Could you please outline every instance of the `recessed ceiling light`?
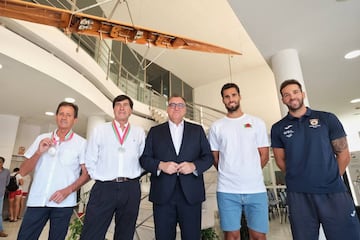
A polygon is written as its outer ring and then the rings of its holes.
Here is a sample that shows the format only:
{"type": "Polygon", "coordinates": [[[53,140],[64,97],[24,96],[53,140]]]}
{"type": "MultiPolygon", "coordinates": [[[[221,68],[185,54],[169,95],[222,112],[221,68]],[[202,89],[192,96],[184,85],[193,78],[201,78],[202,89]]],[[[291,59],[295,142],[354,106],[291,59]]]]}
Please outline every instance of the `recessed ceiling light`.
{"type": "Polygon", "coordinates": [[[349,102],[352,103],[359,103],[360,102],[360,98],[355,98],[357,99],[353,99],[349,102]]]}
{"type": "Polygon", "coordinates": [[[3,66],[1,65],[3,64],[0,64],[0,68],[1,70],[3,66]]]}
{"type": "Polygon", "coordinates": [[[45,112],[45,115],[50,116],[54,116],[56,114],[53,112],[45,112]]]}
{"type": "Polygon", "coordinates": [[[360,56],[360,50],[356,50],[352,51],[348,53],[343,57],[346,59],[353,59],[360,56]]]}
{"type": "Polygon", "coordinates": [[[70,103],[74,103],[75,101],[75,99],[70,97],[68,97],[63,100],[70,103]]]}

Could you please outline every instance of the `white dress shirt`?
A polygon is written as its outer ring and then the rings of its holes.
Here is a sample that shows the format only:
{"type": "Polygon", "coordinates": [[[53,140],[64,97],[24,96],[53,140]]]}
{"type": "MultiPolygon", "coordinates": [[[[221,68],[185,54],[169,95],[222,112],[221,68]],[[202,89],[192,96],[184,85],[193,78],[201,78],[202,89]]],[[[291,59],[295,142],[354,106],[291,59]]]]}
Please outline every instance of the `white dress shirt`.
{"type": "MultiPolygon", "coordinates": [[[[107,122],[96,127],[91,134],[88,143],[86,152],[85,163],[86,167],[91,178],[95,180],[106,181],[112,180],[118,177],[122,177],[135,178],[140,176],[143,171],[140,165],[139,160],[144,148],[145,142],[145,131],[140,127],[135,126],[131,124],[126,138],[121,146],[117,135],[112,126],[112,122],[107,122]]],[[[121,136],[121,133],[119,123],[116,123],[118,127],[121,136]]]]}
{"type": "Polygon", "coordinates": [[[171,121],[169,119],[169,126],[172,139],[173,144],[175,148],[177,156],[179,153],[182,141],[184,128],[184,121],[182,121],[177,125],[171,121]]]}
{"type": "MultiPolygon", "coordinates": [[[[81,164],[84,164],[84,157],[86,144],[86,140],[80,136],[74,133],[73,137],[70,140],[62,142],[56,146],[56,154],[50,154],[49,151],[42,154],[37,163],[34,171],[34,175],[27,202],[27,206],[34,207],[72,207],[76,205],[77,201],[76,196],[76,192],[71,193],[65,200],[60,203],[56,203],[53,201],[49,201],[49,199],[53,193],[66,187],[72,184],[79,178],[81,169],[81,164]]],[[[40,141],[45,138],[51,138],[53,133],[47,133],[39,136],[36,139],[24,155],[27,158],[31,158],[38,148],[40,141]]]]}

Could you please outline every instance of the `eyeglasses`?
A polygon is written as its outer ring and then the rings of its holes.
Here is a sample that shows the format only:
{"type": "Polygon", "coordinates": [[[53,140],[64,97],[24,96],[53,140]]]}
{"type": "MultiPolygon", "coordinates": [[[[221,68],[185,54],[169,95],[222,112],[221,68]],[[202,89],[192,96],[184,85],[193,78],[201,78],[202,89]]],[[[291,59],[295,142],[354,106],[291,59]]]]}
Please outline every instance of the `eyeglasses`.
{"type": "Polygon", "coordinates": [[[181,108],[179,109],[185,108],[186,104],[185,106],[185,103],[169,103],[168,106],[170,108],[177,108],[175,107],[181,108]]]}

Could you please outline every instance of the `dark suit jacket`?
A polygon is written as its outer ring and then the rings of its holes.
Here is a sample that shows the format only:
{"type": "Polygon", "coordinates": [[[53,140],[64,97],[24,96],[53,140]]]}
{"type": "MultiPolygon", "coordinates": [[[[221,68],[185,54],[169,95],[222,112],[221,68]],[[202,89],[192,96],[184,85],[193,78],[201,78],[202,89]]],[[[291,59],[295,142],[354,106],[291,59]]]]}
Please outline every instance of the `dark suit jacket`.
{"type": "Polygon", "coordinates": [[[151,173],[151,185],[149,197],[150,201],[157,204],[163,204],[168,202],[176,185],[177,178],[179,178],[180,183],[187,201],[192,204],[201,202],[205,200],[205,191],[203,177],[203,172],[210,168],[213,163],[213,157],[210,148],[210,146],[203,129],[200,125],[195,124],[184,121],[184,130],[179,155],[177,155],[172,141],[170,130],[168,121],[159,125],[151,128],[147,136],[144,151],[140,159],[141,166],[147,171],[151,173]],[[179,163],[184,162],[192,162],[196,165],[197,176],[193,174],[181,175],[174,174],[170,175],[162,172],[157,176],[158,166],[161,161],[165,162],[172,161],[179,163]]]}

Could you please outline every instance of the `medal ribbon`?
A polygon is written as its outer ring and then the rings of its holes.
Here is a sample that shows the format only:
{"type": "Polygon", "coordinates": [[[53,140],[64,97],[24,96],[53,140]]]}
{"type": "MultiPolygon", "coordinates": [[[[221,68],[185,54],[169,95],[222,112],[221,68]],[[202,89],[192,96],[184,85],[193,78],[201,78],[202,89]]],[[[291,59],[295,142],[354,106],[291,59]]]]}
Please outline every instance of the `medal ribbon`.
{"type": "Polygon", "coordinates": [[[113,119],[112,125],[115,136],[117,137],[119,141],[121,146],[122,146],[126,139],[130,130],[130,124],[129,122],[127,126],[124,130],[124,133],[122,137],[121,136],[114,120],[113,119]]]}
{"type": "MultiPolygon", "coordinates": [[[[68,133],[65,136],[64,141],[61,142],[63,142],[70,141],[72,138],[74,134],[74,133],[71,128],[68,133]]],[[[54,145],[55,145],[59,142],[60,144],[60,138],[58,141],[55,136],[56,136],[56,131],[58,130],[55,130],[52,135],[52,140],[54,145]]]]}

